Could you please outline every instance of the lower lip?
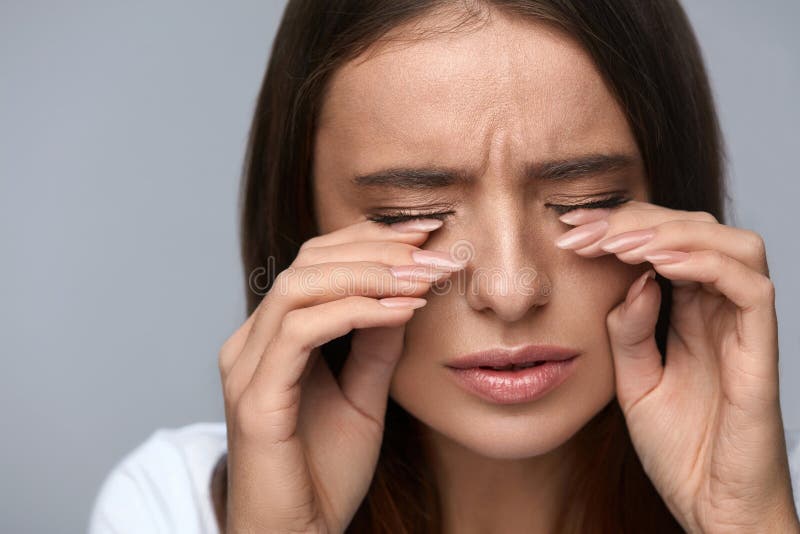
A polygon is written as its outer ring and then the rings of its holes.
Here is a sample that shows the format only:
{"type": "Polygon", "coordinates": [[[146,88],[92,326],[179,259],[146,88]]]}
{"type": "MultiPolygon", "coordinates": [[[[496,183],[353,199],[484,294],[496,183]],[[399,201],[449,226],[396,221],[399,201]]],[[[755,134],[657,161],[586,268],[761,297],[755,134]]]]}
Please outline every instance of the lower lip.
{"type": "Polygon", "coordinates": [[[469,391],[488,401],[500,404],[512,404],[533,401],[543,396],[564,382],[574,372],[576,356],[567,360],[555,361],[549,361],[541,365],[517,370],[503,371],[477,368],[461,369],[450,367],[448,368],[459,383],[469,391]]]}

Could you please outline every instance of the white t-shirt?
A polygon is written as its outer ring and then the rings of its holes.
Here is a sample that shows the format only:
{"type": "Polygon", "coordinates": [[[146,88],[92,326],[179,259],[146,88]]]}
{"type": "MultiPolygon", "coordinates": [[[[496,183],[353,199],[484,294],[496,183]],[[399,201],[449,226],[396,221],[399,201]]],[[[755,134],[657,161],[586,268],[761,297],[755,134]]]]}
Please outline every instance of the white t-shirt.
{"type": "MultiPolygon", "coordinates": [[[[200,422],[177,428],[164,428],[156,430],[150,437],[120,460],[106,477],[95,500],[90,519],[88,534],[219,534],[210,497],[210,477],[217,460],[227,447],[225,422],[204,423],[200,422]]],[[[800,429],[785,431],[795,505],[800,511],[800,429]]]]}

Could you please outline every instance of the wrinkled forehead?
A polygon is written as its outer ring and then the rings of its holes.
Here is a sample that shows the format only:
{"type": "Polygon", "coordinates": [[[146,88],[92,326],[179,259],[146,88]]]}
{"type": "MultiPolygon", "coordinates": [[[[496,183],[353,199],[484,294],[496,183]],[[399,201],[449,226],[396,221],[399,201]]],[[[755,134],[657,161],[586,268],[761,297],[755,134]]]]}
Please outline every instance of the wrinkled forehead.
{"type": "Polygon", "coordinates": [[[506,141],[523,150],[532,150],[543,156],[583,149],[619,148],[620,143],[633,142],[622,112],[588,54],[567,34],[543,21],[510,18],[495,11],[490,21],[473,28],[429,35],[420,39],[408,39],[399,44],[384,45],[343,65],[332,76],[318,125],[319,139],[356,153],[369,153],[371,149],[392,149],[396,154],[412,153],[418,156],[456,154],[477,150],[500,131],[506,141]]]}

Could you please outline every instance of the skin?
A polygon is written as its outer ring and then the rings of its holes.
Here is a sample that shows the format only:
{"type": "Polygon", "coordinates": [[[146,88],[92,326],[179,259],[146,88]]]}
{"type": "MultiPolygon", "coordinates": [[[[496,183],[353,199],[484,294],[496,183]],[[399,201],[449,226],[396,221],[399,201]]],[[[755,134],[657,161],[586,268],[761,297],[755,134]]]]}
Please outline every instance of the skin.
{"type": "Polygon", "coordinates": [[[535,284],[532,291],[503,294],[499,287],[476,283],[474,289],[427,296],[429,302],[406,324],[406,344],[391,385],[391,397],[429,428],[444,496],[448,531],[456,532],[493,532],[492,525],[503,524],[507,532],[550,532],[554,505],[564,496],[563,479],[569,468],[564,444],[614,397],[614,375],[605,318],[643,268],[605,257],[590,260],[553,246],[554,239],[569,228],[546,203],[567,204],[585,202],[621,188],[631,198],[646,200],[646,185],[636,144],[622,112],[604,85],[592,62],[579,46],[543,24],[516,23],[495,13],[493,21],[481,29],[384,50],[362,63],[354,60],[335,74],[318,132],[315,165],[317,213],[321,233],[364,218],[380,206],[394,206],[425,213],[443,210],[435,205],[449,202],[455,212],[425,243],[425,249],[447,251],[459,240],[468,240],[475,252],[465,274],[467,284],[476,270],[506,273],[509,281],[523,268],[533,268],[553,289],[548,296],[535,284]],[[529,343],[554,343],[581,351],[576,371],[566,383],[539,400],[519,405],[493,405],[465,391],[449,377],[443,364],[457,355],[498,346],[513,347],[529,343]],[[444,191],[412,191],[388,187],[363,188],[349,184],[351,176],[388,167],[434,165],[466,168],[476,176],[473,184],[444,191]],[[518,170],[527,162],[555,160],[596,153],[627,153],[638,162],[634,168],[557,183],[526,179],[518,170]]]}
{"type": "MultiPolygon", "coordinates": [[[[670,210],[650,204],[636,144],[621,112],[588,57],[569,37],[543,24],[510,19],[494,11],[490,21],[477,29],[376,48],[335,72],[321,115],[314,158],[315,205],[320,235],[304,243],[295,261],[220,351],[229,451],[228,531],[342,532],[365,495],[377,461],[387,394],[423,423],[443,497],[445,532],[449,532],[539,532],[550,532],[556,503],[567,497],[570,439],[616,395],[644,469],[677,519],[689,532],[800,531],[793,508],[777,390],[777,343],[774,297],[762,241],[756,233],[721,225],[707,213],[670,210]],[[566,382],[534,402],[511,405],[492,404],[463,391],[448,375],[443,364],[457,355],[496,346],[512,347],[529,343],[555,343],[579,350],[575,370],[566,382]],[[390,167],[424,166],[461,167],[472,177],[471,183],[424,191],[354,185],[353,176],[390,167]],[[445,251],[467,242],[472,253],[463,267],[450,269],[444,277],[467,282],[467,291],[434,292],[427,281],[401,282],[389,267],[414,264],[414,250],[445,251]],[[624,169],[554,182],[522,175],[524,165],[597,153],[626,154],[633,163],[624,169]],[[660,296],[658,286],[647,277],[651,267],[677,284],[666,367],[661,366],[653,337],[660,296]],[[366,220],[388,205],[424,213],[446,210],[453,212],[437,230],[403,232],[366,220]],[[318,346],[355,328],[353,347],[338,383],[318,355],[318,346]],[[535,268],[533,291],[502,292],[486,283],[473,284],[482,268],[509,275],[535,268]],[[617,190],[632,200],[610,210],[578,210],[560,219],[550,204],[579,204],[617,190]],[[601,248],[612,236],[652,229],[652,239],[634,250],[610,252],[601,248]],[[558,238],[584,229],[601,226],[595,238],[564,248],[555,245],[558,238]],[[649,254],[664,250],[686,252],[684,261],[665,264],[649,254]],[[378,299],[400,295],[426,298],[393,300],[410,306],[387,308],[378,299]],[[320,275],[309,292],[308,273],[320,275]]],[[[450,23],[445,15],[431,15],[425,24],[450,23]]]]}

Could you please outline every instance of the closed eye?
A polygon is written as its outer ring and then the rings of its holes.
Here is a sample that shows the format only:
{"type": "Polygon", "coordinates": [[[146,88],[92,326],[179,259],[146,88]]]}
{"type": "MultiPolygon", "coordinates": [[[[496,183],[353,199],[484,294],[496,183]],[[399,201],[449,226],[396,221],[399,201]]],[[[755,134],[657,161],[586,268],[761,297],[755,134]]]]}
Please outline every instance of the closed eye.
{"type": "Polygon", "coordinates": [[[578,209],[584,208],[588,209],[609,208],[613,208],[631,200],[630,198],[620,194],[616,194],[605,198],[589,202],[577,204],[570,204],[566,205],[562,204],[558,204],[546,203],[545,206],[553,208],[559,215],[578,209]]]}
{"type": "Polygon", "coordinates": [[[417,213],[401,211],[389,214],[373,215],[368,217],[368,219],[383,225],[390,225],[399,222],[411,220],[431,218],[434,219],[444,220],[456,212],[452,211],[448,211],[427,213],[417,213]]]}
{"type": "Polygon", "coordinates": [[[455,211],[439,211],[427,213],[417,213],[409,211],[400,210],[390,213],[378,215],[372,215],[366,218],[377,223],[387,225],[405,221],[411,221],[417,219],[438,219],[442,221],[451,215],[455,213],[455,211]]]}
{"type": "MultiPolygon", "coordinates": [[[[411,220],[431,218],[434,219],[444,220],[455,213],[453,210],[436,212],[418,213],[400,210],[395,212],[387,214],[378,214],[367,217],[370,220],[383,225],[389,225],[400,222],[411,220]]],[[[560,215],[576,209],[586,208],[587,209],[612,208],[620,205],[632,199],[620,194],[615,194],[607,197],[589,202],[574,204],[562,204],[546,203],[545,206],[550,207],[560,215]]]]}

